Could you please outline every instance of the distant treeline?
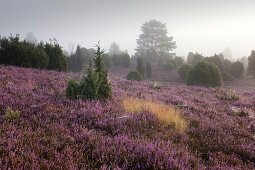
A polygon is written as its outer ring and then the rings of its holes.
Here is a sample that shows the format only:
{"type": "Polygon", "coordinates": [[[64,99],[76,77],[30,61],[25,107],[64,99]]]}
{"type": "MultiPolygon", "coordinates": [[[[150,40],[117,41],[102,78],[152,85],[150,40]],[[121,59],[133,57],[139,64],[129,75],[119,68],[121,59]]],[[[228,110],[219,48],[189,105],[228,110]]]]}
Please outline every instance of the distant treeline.
{"type": "MultiPolygon", "coordinates": [[[[55,70],[61,71],[80,72],[85,69],[86,65],[88,65],[90,59],[91,61],[95,57],[96,49],[87,49],[78,45],[74,54],[68,55],[64,55],[61,47],[55,39],[45,43],[41,42],[37,44],[36,42],[27,40],[20,40],[20,35],[12,36],[0,38],[0,64],[17,66],[22,67],[55,70]]],[[[111,53],[106,53],[102,55],[103,61],[108,70],[112,65],[124,67],[130,67],[130,57],[127,51],[113,50],[109,49],[111,53]]]]}
{"type": "Polygon", "coordinates": [[[248,58],[242,58],[244,59],[240,60],[244,62],[237,61],[233,62],[227,59],[225,59],[223,54],[214,54],[216,55],[209,57],[205,57],[201,55],[203,54],[194,53],[190,52],[187,57],[187,64],[191,65],[196,65],[199,61],[204,60],[209,63],[217,66],[222,76],[223,80],[233,80],[234,78],[238,78],[242,76],[244,72],[245,68],[244,65],[246,59],[248,62],[248,58]]]}
{"type": "Polygon", "coordinates": [[[190,52],[187,58],[187,64],[182,65],[179,69],[179,74],[182,79],[185,80],[188,85],[196,85],[210,87],[221,87],[223,83],[222,80],[229,81],[233,80],[235,78],[239,78],[243,76],[246,65],[247,69],[247,74],[255,77],[255,52],[252,50],[250,57],[244,57],[239,61],[232,62],[228,59],[224,59],[224,55],[220,54],[209,57],[204,57],[200,54],[190,52]]]}
{"type": "MultiPolygon", "coordinates": [[[[79,45],[78,45],[75,53],[69,56],[66,56],[67,66],[68,64],[68,70],[71,72],[80,72],[85,69],[86,65],[88,65],[89,61],[89,60],[93,60],[93,59],[96,55],[95,56],[96,51],[93,49],[89,49],[82,47],[79,45]]],[[[128,55],[127,51],[121,51],[115,47],[114,48],[116,49],[112,50],[110,46],[109,53],[104,53],[102,56],[103,61],[108,70],[112,65],[117,66],[125,67],[129,67],[130,65],[131,60],[129,54],[128,55]]]]}
{"type": "Polygon", "coordinates": [[[30,42],[26,40],[21,41],[18,35],[14,36],[0,38],[0,64],[11,65],[22,67],[45,69],[63,71],[67,71],[67,64],[61,48],[55,39],[53,42],[48,43],[48,42],[44,43],[42,42],[38,44],[35,44],[30,42]]]}

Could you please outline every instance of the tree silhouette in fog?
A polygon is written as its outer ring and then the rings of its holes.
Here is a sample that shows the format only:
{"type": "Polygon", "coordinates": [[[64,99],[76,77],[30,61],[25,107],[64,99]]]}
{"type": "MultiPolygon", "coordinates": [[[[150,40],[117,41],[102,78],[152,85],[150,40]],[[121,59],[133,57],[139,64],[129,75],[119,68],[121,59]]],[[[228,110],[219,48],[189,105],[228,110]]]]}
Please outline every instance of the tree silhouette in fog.
{"type": "Polygon", "coordinates": [[[137,42],[136,55],[141,56],[145,56],[150,60],[154,61],[159,57],[163,57],[168,55],[170,51],[176,48],[176,42],[174,41],[172,36],[167,36],[168,32],[165,23],[162,23],[156,20],[150,20],[149,22],[145,22],[141,27],[142,34],[139,35],[139,39],[137,39],[137,42]]]}
{"type": "Polygon", "coordinates": [[[251,54],[248,58],[248,73],[252,75],[254,78],[255,76],[255,52],[254,49],[251,53],[251,54]]]}

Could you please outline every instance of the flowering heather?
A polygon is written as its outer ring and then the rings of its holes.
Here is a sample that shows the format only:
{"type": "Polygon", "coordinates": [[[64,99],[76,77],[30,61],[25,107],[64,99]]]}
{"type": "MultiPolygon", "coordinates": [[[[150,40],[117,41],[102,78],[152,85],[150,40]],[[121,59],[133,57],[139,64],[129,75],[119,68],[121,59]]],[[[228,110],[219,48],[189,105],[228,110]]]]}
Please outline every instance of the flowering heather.
{"type": "Polygon", "coordinates": [[[235,89],[235,93],[240,96],[240,100],[233,100],[229,97],[225,101],[218,97],[226,93],[230,96],[234,92],[230,89],[223,89],[207,88],[178,85],[162,84],[160,89],[153,88],[152,82],[137,82],[120,79],[110,75],[110,79],[113,86],[113,99],[104,102],[92,101],[72,101],[65,97],[66,80],[71,77],[80,80],[82,76],[77,74],[21,68],[8,66],[0,66],[0,169],[15,169],[19,168],[30,169],[114,169],[212,169],[255,169],[255,91],[249,90],[235,89]],[[188,123],[184,133],[173,128],[169,129],[164,122],[148,110],[142,110],[140,114],[126,111],[121,100],[127,97],[133,97],[165,104],[178,109],[180,116],[188,123]],[[7,122],[5,115],[9,106],[14,111],[18,110],[20,114],[18,118],[7,122]]]}

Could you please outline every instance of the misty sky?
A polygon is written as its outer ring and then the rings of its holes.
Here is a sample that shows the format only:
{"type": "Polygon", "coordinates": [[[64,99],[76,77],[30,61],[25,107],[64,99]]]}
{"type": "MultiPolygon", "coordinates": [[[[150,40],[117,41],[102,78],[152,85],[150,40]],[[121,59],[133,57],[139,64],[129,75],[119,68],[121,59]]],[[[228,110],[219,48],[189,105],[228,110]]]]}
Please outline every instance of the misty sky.
{"type": "Polygon", "coordinates": [[[136,40],[140,33],[140,28],[143,23],[152,19],[156,19],[167,24],[169,35],[173,36],[177,44],[177,49],[173,50],[180,56],[187,56],[188,51],[203,53],[206,57],[221,52],[227,47],[231,49],[233,56],[238,57],[246,56],[250,55],[250,51],[255,48],[255,0],[0,0],[0,36],[7,36],[11,33],[16,35],[18,32],[23,39],[28,32],[33,32],[37,39],[46,41],[50,38],[55,37],[64,49],[69,50],[69,43],[78,44],[87,48],[92,48],[99,39],[103,47],[108,49],[112,41],[116,41],[122,50],[127,50],[132,54],[136,45],[136,40]]]}

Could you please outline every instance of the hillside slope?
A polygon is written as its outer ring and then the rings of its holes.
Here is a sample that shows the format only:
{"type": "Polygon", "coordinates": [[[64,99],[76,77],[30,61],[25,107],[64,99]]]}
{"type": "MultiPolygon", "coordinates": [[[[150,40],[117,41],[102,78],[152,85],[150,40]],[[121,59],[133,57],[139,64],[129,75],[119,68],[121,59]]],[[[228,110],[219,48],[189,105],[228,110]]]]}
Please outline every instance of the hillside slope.
{"type": "Polygon", "coordinates": [[[105,169],[111,168],[132,169],[202,169],[206,168],[217,169],[228,169],[232,168],[241,169],[255,169],[255,91],[238,90],[234,92],[229,89],[221,89],[194,87],[190,87],[182,85],[170,85],[164,82],[160,88],[154,88],[151,81],[141,82],[134,82],[121,79],[114,76],[110,77],[113,87],[113,99],[104,102],[92,101],[72,101],[64,97],[64,92],[66,85],[66,79],[73,77],[80,79],[80,75],[60,72],[29,69],[7,66],[0,66],[0,165],[3,169],[10,168],[16,169],[22,167],[27,169],[38,168],[47,169],[51,168],[64,169],[98,168],[105,169]],[[179,131],[175,124],[171,125],[166,124],[148,109],[143,109],[138,112],[131,112],[125,109],[122,101],[130,97],[154,103],[159,103],[177,110],[181,117],[187,124],[185,131],[179,131]],[[14,110],[20,110],[20,117],[15,120],[8,120],[5,115],[8,107],[14,110]],[[230,97],[234,93],[241,97],[236,101],[230,97]]]}

